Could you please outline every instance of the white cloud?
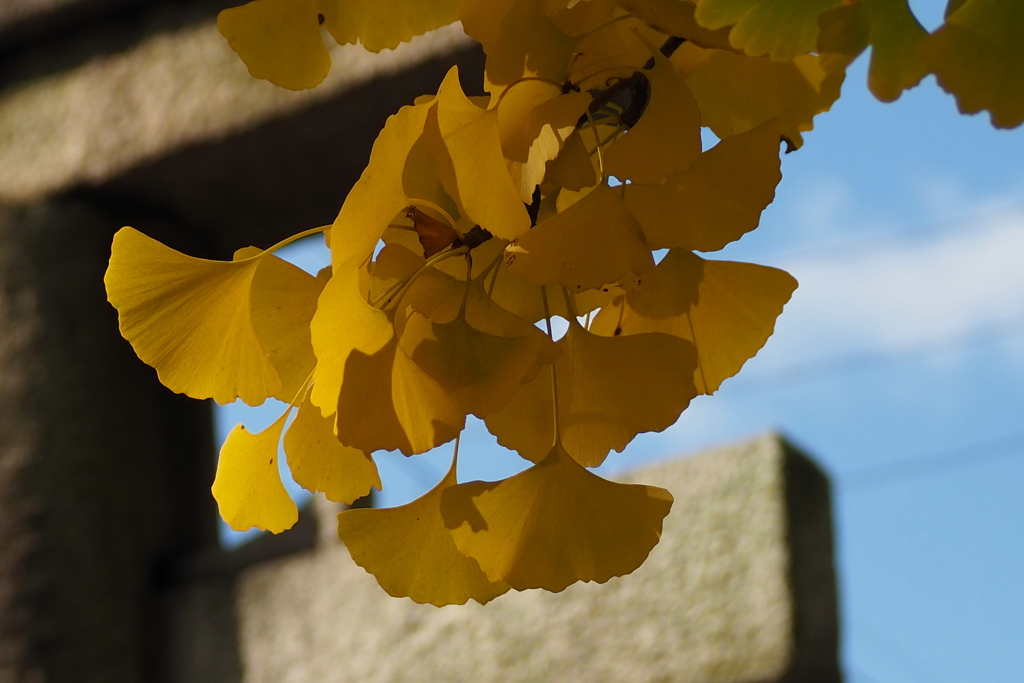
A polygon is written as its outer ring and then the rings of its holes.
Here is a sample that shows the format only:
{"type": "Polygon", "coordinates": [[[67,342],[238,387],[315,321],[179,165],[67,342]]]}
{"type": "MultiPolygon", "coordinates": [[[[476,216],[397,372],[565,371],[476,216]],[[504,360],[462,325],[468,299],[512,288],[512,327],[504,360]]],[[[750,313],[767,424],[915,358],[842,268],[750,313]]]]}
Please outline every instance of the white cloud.
{"type": "Polygon", "coordinates": [[[954,335],[1007,317],[1024,314],[1024,211],[988,214],[974,223],[965,222],[958,230],[949,230],[902,241],[882,240],[873,248],[835,252],[827,256],[797,258],[780,264],[797,278],[801,284],[780,320],[776,354],[806,356],[809,347],[815,348],[814,357],[829,356],[838,351],[883,345],[906,344],[930,337],[954,335]]]}
{"type": "Polygon", "coordinates": [[[823,233],[841,234],[840,226],[853,207],[853,193],[848,184],[837,178],[823,177],[813,180],[813,186],[801,195],[803,199],[790,209],[803,235],[813,235],[815,239],[823,239],[823,233]]]}

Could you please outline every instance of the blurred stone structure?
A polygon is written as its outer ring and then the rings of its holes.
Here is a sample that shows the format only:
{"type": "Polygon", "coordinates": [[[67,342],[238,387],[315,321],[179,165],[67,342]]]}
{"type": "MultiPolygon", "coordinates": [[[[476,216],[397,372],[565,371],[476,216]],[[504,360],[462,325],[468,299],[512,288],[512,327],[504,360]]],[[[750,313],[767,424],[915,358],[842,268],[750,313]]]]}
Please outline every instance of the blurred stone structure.
{"type": "Polygon", "coordinates": [[[116,314],[106,302],[102,281],[113,233],[126,223],[192,255],[224,259],[242,245],[268,246],[294,231],[330,222],[366,161],[373,139],[391,112],[436,87],[452,62],[469,74],[479,73],[483,58],[456,26],[440,30],[378,57],[351,46],[333,50],[334,68],[325,86],[295,94],[253,79],[216,31],[215,17],[224,0],[0,0],[0,683],[239,683],[243,681],[500,680],[837,681],[837,624],[828,481],[809,461],[773,436],[636,476],[671,489],[678,499],[661,544],[638,574],[600,586],[575,586],[561,594],[505,595],[492,605],[436,609],[386,597],[333,539],[333,523],[320,508],[305,511],[296,530],[226,553],[218,548],[214,505],[209,493],[214,464],[210,406],[168,393],[117,333],[116,314]]]}
{"type": "MultiPolygon", "coordinates": [[[[691,458],[671,461],[615,478],[667,487],[676,498],[661,540],[641,569],[605,584],[575,584],[557,595],[539,591],[506,594],[485,606],[474,604],[440,608],[387,597],[330,533],[313,549],[246,569],[236,580],[237,643],[245,683],[334,683],[426,681],[524,683],[534,681],[653,683],[837,683],[840,679],[837,661],[838,628],[829,487],[826,477],[810,460],[773,434],[691,458]]],[[[182,648],[187,653],[212,640],[216,633],[193,626],[177,640],[196,643],[182,648]]],[[[199,585],[184,589],[178,604],[197,605],[207,589],[199,585]]],[[[191,670],[179,673],[181,681],[218,681],[191,670]]],[[[326,514],[322,524],[333,531],[333,514],[326,514]]]]}

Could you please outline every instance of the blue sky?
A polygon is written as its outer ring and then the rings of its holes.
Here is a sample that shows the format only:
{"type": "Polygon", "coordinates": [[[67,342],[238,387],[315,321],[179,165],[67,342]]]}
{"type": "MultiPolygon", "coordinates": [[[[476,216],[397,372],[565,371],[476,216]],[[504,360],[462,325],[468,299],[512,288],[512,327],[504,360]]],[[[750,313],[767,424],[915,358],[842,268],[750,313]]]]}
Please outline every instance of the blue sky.
{"type": "MultiPolygon", "coordinates": [[[[640,437],[606,467],[622,469],[779,429],[818,460],[834,479],[844,658],[848,683],[1018,682],[1024,680],[1024,495],[1024,325],[1024,131],[994,131],[986,116],[963,117],[931,78],[892,105],[877,103],[867,92],[864,59],[854,65],[840,101],[805,137],[805,148],[783,158],[783,181],[758,230],[714,257],[785,267],[801,282],[766,348],[714,396],[698,398],[672,429],[640,437]],[[964,452],[903,470],[876,470],[870,487],[865,469],[961,448],[964,452]],[[1007,436],[1006,442],[986,451],[986,442],[1007,436]]],[[[405,503],[439,479],[450,458],[450,446],[410,461],[387,453],[378,460],[385,486],[381,505],[405,503]]],[[[462,478],[495,479],[522,468],[522,460],[501,450],[478,424],[464,438],[462,478]]],[[[274,418],[268,412],[231,406],[217,411],[220,439],[237,420],[257,429],[274,418]]],[[[290,257],[308,267],[326,257],[308,242],[292,248],[290,257]]],[[[922,4],[926,23],[936,21],[935,2],[922,4]]]]}

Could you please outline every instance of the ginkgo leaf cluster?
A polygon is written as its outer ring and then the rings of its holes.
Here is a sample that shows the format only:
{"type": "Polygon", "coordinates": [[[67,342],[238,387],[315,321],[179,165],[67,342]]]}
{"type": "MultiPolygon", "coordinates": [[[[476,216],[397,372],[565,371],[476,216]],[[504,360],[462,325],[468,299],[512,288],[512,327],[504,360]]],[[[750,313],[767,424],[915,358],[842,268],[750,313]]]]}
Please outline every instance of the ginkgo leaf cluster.
{"type": "Polygon", "coordinates": [[[963,106],[989,109],[997,125],[1016,125],[1022,89],[995,87],[1021,75],[1008,43],[1020,34],[1021,14],[998,0],[959,1],[942,29],[929,36],[901,0],[507,0],[417,1],[257,0],[220,14],[221,30],[255,75],[290,88],[314,87],[331,67],[324,35],[380,50],[458,18],[487,54],[482,96],[468,96],[454,67],[437,90],[391,115],[333,224],[300,233],[267,250],[242,248],[231,262],[206,261],[177,253],[129,227],[116,234],[106,281],[109,300],[118,309],[121,332],[170,389],[197,398],[258,404],[272,396],[289,404],[282,416],[258,435],[236,426],[223,446],[212,493],[231,527],[282,531],[296,522],[298,512],[282,485],[277,460],[281,445],[296,483],[347,504],[381,486],[373,454],[396,450],[411,457],[456,440],[451,469],[433,490],[400,508],[347,510],[337,529],[355,559],[391,594],[438,605],[490,600],[510,589],[560,590],[577,581],[605,581],[638,568],[657,543],[673,498],[661,488],[614,483],[589,472],[642,433],[667,429],[698,395],[713,393],[764,345],[797,282],[775,268],[705,258],[756,228],[780,181],[780,146],[791,152],[836,99],[849,61],[872,46],[871,89],[888,100],[933,71],[963,106]],[[480,417],[499,442],[530,463],[523,472],[500,482],[459,482],[457,440],[469,416],[480,417]],[[314,277],[288,264],[272,252],[313,232],[326,236],[332,265],[314,277]],[[979,30],[995,43],[982,57],[962,55],[979,30]],[[993,69],[997,75],[958,86],[974,68],[993,69]],[[569,325],[562,339],[550,334],[556,316],[569,325]],[[987,24],[989,13],[1003,18],[998,32],[987,24]]]}

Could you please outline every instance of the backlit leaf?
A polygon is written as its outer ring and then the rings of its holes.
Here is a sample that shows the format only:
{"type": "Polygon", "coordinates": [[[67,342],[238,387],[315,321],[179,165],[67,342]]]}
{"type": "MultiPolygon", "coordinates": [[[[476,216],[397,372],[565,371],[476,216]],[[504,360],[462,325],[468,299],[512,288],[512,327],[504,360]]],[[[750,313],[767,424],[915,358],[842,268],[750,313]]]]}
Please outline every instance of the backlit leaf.
{"type": "Polygon", "coordinates": [[[406,0],[317,0],[319,11],[324,17],[324,26],[339,44],[354,43],[358,40],[367,50],[374,52],[397,47],[399,43],[408,41],[415,36],[451,23],[457,20],[459,0],[417,0],[411,3],[406,0]]]}
{"type": "MultiPolygon", "coordinates": [[[[423,452],[453,439],[463,428],[465,414],[437,383],[415,365],[399,347],[393,320],[395,313],[378,310],[363,300],[360,272],[339,271],[326,286],[312,324],[312,341],[319,362],[314,377],[312,400],[325,417],[336,413],[335,433],[342,444],[367,452],[379,450],[400,450],[407,455],[423,452]]],[[[432,281],[420,277],[416,284],[429,288],[432,281]]]]}
{"type": "Polygon", "coordinates": [[[476,562],[459,551],[449,530],[445,527],[441,512],[442,496],[456,484],[456,467],[454,461],[448,473],[436,487],[413,502],[400,507],[379,509],[353,509],[342,512],[338,518],[338,534],[350,552],[354,561],[375,577],[382,588],[394,597],[408,597],[416,602],[440,606],[465,603],[471,599],[484,604],[507,591],[510,587],[503,582],[491,582],[476,562]]]}
{"type": "Polygon", "coordinates": [[[720,249],[758,226],[761,213],[774,198],[776,186],[781,179],[779,152],[779,129],[777,120],[771,120],[748,132],[725,138],[714,147],[701,155],[692,166],[678,171],[661,184],[650,185],[632,184],[625,189],[625,202],[643,229],[648,245],[653,249],[677,247],[702,251],[712,251],[720,249]]]}
{"type": "Polygon", "coordinates": [[[294,420],[285,433],[284,445],[288,463],[294,481],[312,493],[323,492],[329,500],[349,504],[369,494],[373,487],[381,491],[382,485],[375,463],[372,458],[362,451],[341,445],[334,434],[332,419],[323,417],[307,397],[300,406],[294,420]]]}
{"type": "Polygon", "coordinates": [[[895,101],[903,91],[918,84],[928,71],[923,49],[928,34],[914,16],[905,0],[861,0],[832,10],[823,15],[821,20],[822,32],[819,41],[819,52],[845,54],[847,64],[869,45],[873,46],[869,69],[869,87],[878,99],[887,102],[895,101]]]}
{"type": "Polygon", "coordinates": [[[524,81],[506,91],[497,107],[498,123],[502,152],[506,160],[509,172],[520,194],[521,201],[530,204],[535,187],[544,179],[547,163],[558,156],[567,137],[574,133],[577,121],[586,110],[592,98],[588,93],[573,93],[563,94],[560,88],[544,81],[524,81]]]}
{"type": "Polygon", "coordinates": [[[246,65],[253,77],[268,80],[277,85],[293,90],[313,88],[324,80],[331,67],[330,54],[321,36],[316,0],[254,0],[244,5],[223,10],[218,16],[218,29],[246,65]]]}
{"type": "MultiPolygon", "coordinates": [[[[519,386],[506,406],[502,409],[486,416],[485,423],[490,433],[494,435],[501,446],[516,451],[522,458],[538,463],[548,454],[554,443],[554,417],[551,372],[556,370],[542,370],[535,379],[519,386]]],[[[565,363],[563,338],[559,343],[564,353],[559,358],[565,363]]]]}
{"type": "Polygon", "coordinates": [[[559,284],[576,291],[599,288],[606,284],[616,282],[629,275],[639,280],[654,269],[650,250],[643,244],[641,229],[620,198],[620,190],[602,184],[584,198],[553,217],[539,223],[506,249],[507,254],[516,256],[508,269],[534,284],[559,284]]]}
{"type": "Polygon", "coordinates": [[[309,327],[316,310],[318,298],[325,285],[324,281],[273,255],[267,255],[257,269],[253,279],[251,292],[252,322],[257,338],[281,378],[281,389],[273,396],[284,402],[291,402],[317,364],[310,338],[309,327]]]}
{"type": "Polygon", "coordinates": [[[650,96],[640,120],[624,135],[611,145],[604,154],[605,172],[623,181],[646,183],[656,182],[680,168],[688,167],[701,152],[701,116],[696,103],[685,82],[669,61],[656,50],[652,51],[655,66],[642,72],[650,86],[650,96]]]}
{"type": "Polygon", "coordinates": [[[403,170],[412,149],[423,134],[425,122],[433,104],[402,107],[398,112],[390,117],[374,143],[368,164],[348,195],[332,227],[331,240],[332,264],[336,270],[343,267],[357,268],[370,258],[382,235],[397,215],[403,214],[410,203],[403,181],[403,170]]]}
{"type": "Polygon", "coordinates": [[[661,431],[675,423],[681,413],[698,393],[692,380],[697,360],[693,347],[669,335],[656,333],[616,338],[602,337],[589,333],[573,321],[565,338],[564,361],[556,364],[559,379],[562,440],[567,451],[582,465],[592,467],[602,463],[610,450],[621,452],[638,433],[661,431]]]}
{"type": "Polygon", "coordinates": [[[530,220],[518,191],[509,174],[501,148],[497,109],[481,109],[465,96],[459,83],[457,67],[452,67],[438,91],[437,119],[441,135],[451,157],[462,208],[469,219],[501,239],[513,239],[530,227],[530,220]]]}
{"type": "Polygon", "coordinates": [[[363,271],[346,269],[335,273],[320,296],[318,307],[311,324],[311,340],[318,363],[315,371],[311,399],[313,404],[320,408],[325,418],[336,413],[337,402],[349,357],[356,351],[369,356],[385,347],[394,337],[393,325],[387,314],[371,306],[361,295],[363,271]]]}
{"type": "MultiPolygon", "coordinates": [[[[638,433],[663,430],[672,425],[697,393],[693,380],[697,359],[692,345],[668,334],[659,333],[633,336],[603,337],[589,333],[573,320],[566,335],[559,343],[564,351],[555,364],[558,381],[560,421],[564,448],[579,463],[590,468],[600,465],[611,450],[622,451],[638,433]]],[[[521,386],[504,409],[488,417],[485,423],[501,444],[536,462],[545,456],[553,443],[553,417],[550,374],[542,372],[534,382],[521,386]]]]}
{"type": "Polygon", "coordinates": [[[485,312],[482,304],[476,306],[476,325],[470,325],[468,312],[447,323],[435,323],[424,315],[414,312],[409,315],[402,334],[401,347],[414,362],[456,399],[464,412],[483,417],[501,408],[507,403],[513,392],[523,381],[534,377],[542,365],[551,362],[558,353],[558,348],[537,328],[508,314],[511,319],[519,320],[518,329],[509,329],[496,311],[485,312]],[[504,334],[490,334],[487,327],[504,334]],[[491,320],[480,320],[485,315],[491,320]]]}
{"type": "Polygon", "coordinates": [[[819,16],[825,11],[842,4],[843,0],[698,0],[695,16],[700,24],[710,29],[718,29],[733,25],[729,35],[731,44],[752,56],[770,55],[774,60],[783,61],[814,51],[817,45],[819,16]]]}
{"type": "Polygon", "coordinates": [[[737,373],[745,362],[757,353],[774,331],[775,321],[796,288],[796,281],[784,271],[759,265],[724,261],[706,261],[686,251],[672,249],[658,265],[657,284],[646,291],[629,292],[619,306],[606,307],[594,320],[591,328],[596,334],[612,336],[661,332],[671,334],[691,342],[697,350],[698,364],[694,379],[698,392],[709,395],[717,390],[723,381],[737,373]]]}
{"type": "Polygon", "coordinates": [[[504,581],[517,590],[539,588],[557,592],[578,581],[594,581],[600,583],[635,570],[645,559],[661,536],[662,522],[672,506],[672,495],[657,487],[614,483],[590,473],[557,447],[538,464],[517,475],[497,483],[472,482],[445,490],[442,499],[443,516],[460,551],[476,560],[491,581],[504,581]]]}
{"type": "Polygon", "coordinates": [[[691,2],[684,0],[617,0],[617,4],[666,35],[681,37],[699,46],[723,49],[733,49],[729,41],[729,26],[714,30],[710,30],[700,25],[694,17],[696,6],[691,2]]]}
{"type": "Polygon", "coordinates": [[[265,430],[256,434],[248,432],[244,426],[236,425],[229,434],[221,450],[212,492],[218,504],[220,515],[231,528],[237,531],[245,531],[253,527],[277,533],[292,527],[298,519],[298,509],[284,487],[280,477],[278,460],[279,444],[287,416],[287,412],[265,430]]]}
{"type": "Polygon", "coordinates": [[[459,17],[467,34],[481,43],[487,58],[485,69],[485,90],[495,96],[522,77],[539,77],[559,82],[563,78],[576,40],[562,33],[545,10],[545,0],[462,0],[459,9],[459,17]]]}
{"type": "Polygon", "coordinates": [[[250,293],[255,273],[264,260],[259,258],[244,261],[222,262],[189,257],[165,246],[130,227],[124,227],[116,233],[105,281],[109,301],[117,309],[121,333],[132,345],[139,358],[156,369],[161,382],[173,391],[200,399],[211,398],[224,405],[240,398],[249,405],[258,405],[281,390],[281,379],[253,329],[250,293]]]}
{"type": "Polygon", "coordinates": [[[673,54],[672,61],[684,75],[701,111],[702,124],[709,127],[720,139],[748,131],[771,119],[778,118],[782,135],[798,148],[802,143],[801,132],[812,130],[815,115],[828,110],[838,97],[845,74],[842,70],[825,70],[820,56],[804,55],[787,62],[776,62],[766,57],[752,58],[720,50],[705,50],[686,43],[673,54]]]}
{"type": "Polygon", "coordinates": [[[598,177],[593,162],[583,141],[579,129],[567,137],[560,153],[552,160],[547,163],[544,180],[547,184],[572,190],[579,190],[585,187],[591,187],[597,183],[598,177]]]}
{"type": "Polygon", "coordinates": [[[956,97],[960,111],[968,115],[988,109],[993,125],[998,128],[1015,128],[1024,120],[1024,3],[1011,0],[966,0],[947,17],[946,23],[929,38],[925,49],[930,67],[942,87],[956,97]]]}

